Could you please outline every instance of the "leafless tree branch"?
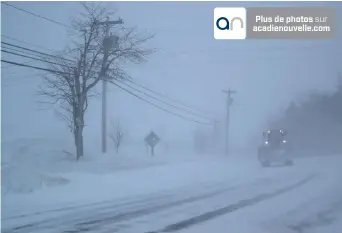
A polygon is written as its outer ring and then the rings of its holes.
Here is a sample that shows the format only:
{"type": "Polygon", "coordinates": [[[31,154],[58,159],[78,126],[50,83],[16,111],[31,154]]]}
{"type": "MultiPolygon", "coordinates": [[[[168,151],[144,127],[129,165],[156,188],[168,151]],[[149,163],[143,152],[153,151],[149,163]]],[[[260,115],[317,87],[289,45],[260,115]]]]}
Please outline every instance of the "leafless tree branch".
{"type": "MultiPolygon", "coordinates": [[[[48,59],[50,68],[53,72],[49,75],[43,77],[45,85],[39,89],[39,94],[47,99],[40,102],[58,106],[58,116],[65,121],[74,135],[75,141],[77,158],[83,155],[83,139],[84,117],[89,105],[89,99],[98,95],[94,88],[102,78],[113,79],[121,79],[130,78],[122,68],[121,63],[126,62],[141,63],[144,59],[154,51],[143,47],[147,41],[153,38],[152,34],[144,35],[140,35],[135,28],[127,28],[114,26],[111,31],[119,38],[116,44],[110,50],[105,52],[108,56],[107,63],[104,58],[105,54],[103,43],[106,33],[106,28],[97,22],[102,22],[115,15],[101,4],[95,3],[82,2],[83,13],[78,18],[74,18],[72,22],[72,26],[75,30],[70,34],[74,45],[66,48],[67,53],[72,59],[64,59],[61,55],[48,59]]],[[[123,136],[118,134],[115,137],[118,147],[123,136]]]]}
{"type": "Polygon", "coordinates": [[[112,130],[110,134],[109,135],[113,142],[115,146],[117,154],[119,151],[119,149],[122,143],[122,142],[124,135],[124,134],[121,127],[120,122],[121,121],[117,121],[115,125],[113,121],[111,122],[112,126],[112,130]]]}

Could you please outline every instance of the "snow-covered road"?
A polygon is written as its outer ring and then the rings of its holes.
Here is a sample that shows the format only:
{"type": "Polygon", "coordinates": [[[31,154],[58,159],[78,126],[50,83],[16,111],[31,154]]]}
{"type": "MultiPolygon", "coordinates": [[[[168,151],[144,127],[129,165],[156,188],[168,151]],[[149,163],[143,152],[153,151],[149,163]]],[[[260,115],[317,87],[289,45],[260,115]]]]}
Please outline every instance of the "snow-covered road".
{"type": "Polygon", "coordinates": [[[134,172],[118,174],[114,177],[97,177],[102,181],[85,187],[79,184],[54,190],[54,194],[45,191],[46,200],[38,203],[37,198],[43,198],[43,192],[24,196],[15,196],[7,199],[7,207],[8,213],[2,219],[3,232],[34,233],[100,232],[104,233],[117,232],[131,233],[166,232],[198,233],[211,231],[223,233],[229,231],[243,233],[275,232],[279,233],[312,231],[316,227],[322,227],[322,224],[332,223],[335,228],[334,219],[341,216],[342,208],[341,166],[342,156],[331,156],[300,159],[291,167],[284,167],[262,168],[256,163],[248,160],[236,160],[228,158],[219,158],[212,161],[202,160],[175,165],[156,167],[134,172]],[[80,196],[86,196],[87,189],[94,197],[92,202],[90,196],[71,205],[65,205],[72,202],[72,198],[64,196],[72,191],[78,191],[80,196]],[[106,192],[106,195],[94,195],[94,188],[99,192],[106,192]],[[56,192],[60,195],[64,201],[57,199],[56,192]],[[119,179],[121,186],[116,185],[119,179]],[[47,205],[48,201],[56,201],[47,205]],[[117,192],[111,188],[116,187],[117,192]]]}

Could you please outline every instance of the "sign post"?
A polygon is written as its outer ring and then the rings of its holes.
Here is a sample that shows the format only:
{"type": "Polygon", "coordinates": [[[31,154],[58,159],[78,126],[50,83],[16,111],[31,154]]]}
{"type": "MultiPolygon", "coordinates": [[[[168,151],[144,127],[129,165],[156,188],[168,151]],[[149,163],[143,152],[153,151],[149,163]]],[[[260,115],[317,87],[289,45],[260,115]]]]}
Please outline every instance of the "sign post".
{"type": "Polygon", "coordinates": [[[151,155],[154,156],[154,148],[158,143],[160,140],[160,138],[152,131],[145,137],[145,141],[151,148],[151,155]]]}

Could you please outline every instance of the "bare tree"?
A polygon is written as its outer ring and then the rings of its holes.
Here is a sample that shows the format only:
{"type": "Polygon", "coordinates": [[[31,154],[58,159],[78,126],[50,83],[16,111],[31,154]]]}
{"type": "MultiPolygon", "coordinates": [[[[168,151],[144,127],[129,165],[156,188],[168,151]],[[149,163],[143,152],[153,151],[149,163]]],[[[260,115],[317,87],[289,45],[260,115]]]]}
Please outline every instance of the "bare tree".
{"type": "Polygon", "coordinates": [[[119,149],[122,143],[122,141],[124,134],[121,127],[120,121],[117,121],[117,122],[115,125],[112,121],[112,131],[109,135],[113,142],[115,146],[116,152],[117,154],[119,151],[119,149]]]}
{"type": "Polygon", "coordinates": [[[67,124],[73,134],[76,147],[76,155],[78,160],[83,154],[83,131],[85,124],[84,117],[89,104],[89,99],[96,94],[95,89],[96,84],[104,77],[108,80],[123,79],[128,78],[127,74],[122,68],[122,64],[126,62],[133,62],[137,64],[145,60],[147,56],[153,52],[153,50],[144,48],[143,45],[154,36],[152,34],[144,35],[139,34],[135,28],[115,27],[113,30],[116,36],[111,42],[115,45],[105,54],[103,45],[108,42],[108,38],[105,37],[107,28],[98,23],[106,20],[114,14],[100,4],[92,4],[82,3],[83,11],[79,18],[73,20],[72,31],[73,48],[68,50],[68,55],[74,57],[71,59],[66,59],[62,57],[52,57],[48,59],[50,66],[50,75],[44,77],[45,84],[40,89],[40,94],[51,99],[44,103],[57,104],[60,116],[67,124]]]}

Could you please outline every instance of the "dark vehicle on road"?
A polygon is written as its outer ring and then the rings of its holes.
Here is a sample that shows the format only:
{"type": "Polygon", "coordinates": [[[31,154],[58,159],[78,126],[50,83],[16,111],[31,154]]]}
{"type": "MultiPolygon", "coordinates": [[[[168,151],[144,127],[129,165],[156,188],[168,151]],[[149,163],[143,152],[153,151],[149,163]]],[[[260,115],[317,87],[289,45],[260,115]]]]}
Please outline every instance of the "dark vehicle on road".
{"type": "Polygon", "coordinates": [[[281,129],[274,129],[263,132],[263,136],[262,145],[258,149],[258,159],[262,166],[267,167],[273,164],[289,166],[293,164],[293,162],[290,157],[290,149],[286,138],[287,132],[281,129]]]}

